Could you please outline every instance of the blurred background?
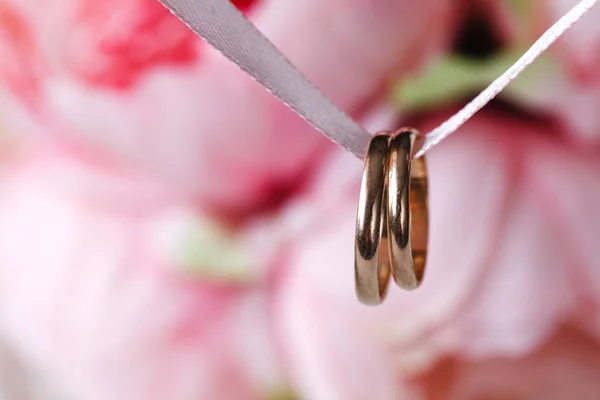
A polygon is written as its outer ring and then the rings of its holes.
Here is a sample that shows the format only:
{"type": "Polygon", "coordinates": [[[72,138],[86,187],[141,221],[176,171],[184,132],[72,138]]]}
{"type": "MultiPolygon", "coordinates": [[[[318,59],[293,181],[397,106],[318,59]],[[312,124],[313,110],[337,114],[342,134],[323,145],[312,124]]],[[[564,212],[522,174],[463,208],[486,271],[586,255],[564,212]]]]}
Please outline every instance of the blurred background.
{"type": "MultiPolygon", "coordinates": [[[[428,153],[430,225],[428,265],[422,288],[408,293],[393,286],[384,305],[366,308],[355,299],[353,277],[353,238],[362,163],[324,138],[192,33],[155,0],[0,0],[0,400],[183,400],[202,399],[327,400],[447,400],[600,399],[600,211],[600,6],[596,6],[494,101],[447,140],[428,153]]],[[[445,120],[507,68],[556,20],[577,3],[573,0],[237,0],[232,2],[333,102],[372,132],[409,125],[425,132],[445,120]]]]}

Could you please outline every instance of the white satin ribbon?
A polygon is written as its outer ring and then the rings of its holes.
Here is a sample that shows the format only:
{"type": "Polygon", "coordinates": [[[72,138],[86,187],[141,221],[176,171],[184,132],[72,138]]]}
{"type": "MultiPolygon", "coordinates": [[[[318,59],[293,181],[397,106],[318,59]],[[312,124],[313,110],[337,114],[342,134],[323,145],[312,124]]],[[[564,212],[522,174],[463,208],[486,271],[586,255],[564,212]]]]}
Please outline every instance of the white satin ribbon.
{"type": "MultiPolygon", "coordinates": [[[[263,86],[319,131],[336,143],[360,158],[364,158],[371,135],[340,110],[300,73],[280,51],[246,19],[229,0],[158,0],[191,29],[263,86]]],[[[415,156],[421,157],[425,152],[455,131],[498,94],[572,25],[584,15],[598,0],[582,0],[549,29],[517,62],[456,114],[426,135],[422,146],[415,156]]]]}

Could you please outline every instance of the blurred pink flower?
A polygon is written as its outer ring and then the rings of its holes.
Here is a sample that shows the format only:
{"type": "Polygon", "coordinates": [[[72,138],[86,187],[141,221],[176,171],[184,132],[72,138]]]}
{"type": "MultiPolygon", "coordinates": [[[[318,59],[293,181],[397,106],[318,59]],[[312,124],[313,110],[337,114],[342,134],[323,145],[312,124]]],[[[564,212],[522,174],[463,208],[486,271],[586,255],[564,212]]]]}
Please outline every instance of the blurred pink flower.
{"type": "MultiPolygon", "coordinates": [[[[305,398],[400,398],[398,376],[410,376],[434,364],[442,354],[455,354],[476,360],[494,356],[522,356],[541,344],[564,322],[573,322],[600,338],[598,321],[600,304],[600,266],[594,239],[600,235],[596,206],[600,201],[600,157],[567,147],[554,127],[486,112],[468,123],[461,132],[431,152],[429,157],[431,232],[427,275],[422,287],[416,292],[391,291],[386,302],[376,309],[366,308],[354,301],[352,266],[355,202],[358,185],[360,165],[350,158],[322,183],[329,193],[338,193],[333,206],[324,212],[317,227],[295,239],[290,272],[281,290],[280,313],[287,345],[282,347],[291,354],[293,376],[300,387],[306,388],[305,398]],[[355,177],[353,192],[338,185],[348,173],[355,177]]],[[[324,201],[310,200],[311,207],[324,201]]]]}
{"type": "MultiPolygon", "coordinates": [[[[203,203],[231,210],[252,208],[313,170],[315,159],[332,145],[244,74],[195,36],[155,0],[131,0],[123,3],[92,0],[50,2],[2,0],[0,6],[12,23],[0,31],[9,47],[8,57],[18,63],[15,68],[36,91],[30,103],[42,114],[45,127],[63,139],[85,144],[96,151],[116,156],[161,176],[178,190],[185,190],[203,203]],[[31,71],[30,64],[39,65],[40,71],[31,71]]],[[[385,81],[399,71],[413,67],[448,43],[450,25],[454,19],[451,0],[415,2],[386,0],[375,5],[369,2],[271,0],[256,2],[250,12],[251,19],[308,77],[342,109],[358,117],[368,108],[383,88],[385,81]]]]}
{"type": "MultiPolygon", "coordinates": [[[[9,60],[0,73],[34,115],[42,136],[17,158],[5,162],[0,201],[0,333],[27,365],[54,383],[62,394],[84,399],[248,399],[284,396],[287,384],[304,399],[397,399],[425,393],[436,377],[419,383],[418,378],[443,357],[455,355],[474,363],[496,356],[523,357],[544,342],[565,322],[599,336],[600,279],[595,238],[600,225],[594,206],[600,202],[599,157],[594,150],[582,150],[569,140],[580,132],[574,125],[487,110],[429,155],[431,232],[427,277],[421,290],[409,293],[393,290],[384,306],[368,309],[357,302],[353,293],[352,246],[361,162],[332,145],[189,32],[153,0],[130,0],[125,2],[0,0],[0,55],[9,60]],[[285,190],[292,193],[275,209],[270,198],[285,190]]],[[[320,1],[264,0],[244,3],[244,10],[302,71],[343,109],[365,122],[382,103],[389,79],[415,71],[449,46],[464,3],[457,1],[320,1]]],[[[579,98],[568,71],[561,100],[550,104],[547,91],[529,104],[561,117],[559,105],[579,98]]],[[[527,35],[510,31],[511,14],[496,6],[494,13],[508,40],[519,41],[527,35]]],[[[424,130],[448,115],[424,118],[417,126],[424,130]]],[[[375,115],[374,126],[387,127],[394,119],[375,115]]]]}
{"type": "Polygon", "coordinates": [[[35,150],[14,164],[3,187],[0,203],[0,322],[5,338],[34,371],[41,371],[67,398],[114,399],[259,398],[261,393],[276,389],[279,380],[268,314],[266,291],[252,276],[251,264],[243,259],[237,261],[235,275],[228,275],[227,265],[219,265],[223,270],[205,280],[187,276],[183,270],[181,254],[187,238],[194,233],[194,220],[201,218],[162,187],[124,169],[53,149],[35,150]]]}
{"type": "MultiPolygon", "coordinates": [[[[10,169],[1,201],[0,258],[2,281],[0,318],[7,339],[35,370],[40,370],[70,396],[93,399],[170,398],[257,398],[283,384],[275,353],[278,334],[270,331],[271,274],[279,275],[284,254],[267,246],[274,240],[268,220],[249,225],[247,243],[255,243],[256,257],[233,262],[234,277],[220,270],[219,260],[201,260],[199,278],[185,277],[186,264],[172,254],[171,243],[189,239],[192,220],[206,221],[196,201],[236,213],[263,203],[280,186],[291,186],[318,166],[333,146],[192,34],[154,0],[134,0],[121,4],[92,1],[39,2],[2,0],[0,6],[2,20],[9,22],[0,29],[0,44],[12,63],[0,70],[9,85],[28,105],[40,124],[42,134],[59,141],[44,139],[10,169]]],[[[450,0],[440,3],[384,2],[375,6],[368,3],[278,1],[259,2],[247,10],[255,22],[311,79],[341,107],[359,117],[375,105],[387,79],[418,64],[447,44],[453,16],[450,0]],[[436,29],[410,21],[436,21],[436,29]]]]}

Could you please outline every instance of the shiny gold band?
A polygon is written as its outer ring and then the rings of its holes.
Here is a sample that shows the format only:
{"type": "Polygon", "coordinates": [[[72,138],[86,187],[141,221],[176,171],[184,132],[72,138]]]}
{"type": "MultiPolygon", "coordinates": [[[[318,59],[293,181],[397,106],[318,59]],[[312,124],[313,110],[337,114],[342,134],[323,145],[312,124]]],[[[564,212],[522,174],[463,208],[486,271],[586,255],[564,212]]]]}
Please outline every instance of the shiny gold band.
{"type": "Polygon", "coordinates": [[[383,232],[386,226],[385,209],[383,204],[386,182],[386,169],[387,155],[390,138],[388,134],[375,135],[371,142],[366,156],[361,186],[357,216],[355,248],[355,287],[357,296],[362,303],[373,305],[381,303],[385,297],[390,275],[390,267],[385,258],[388,254],[385,237],[388,236],[383,232]]]}
{"type": "Polygon", "coordinates": [[[422,280],[425,267],[428,229],[427,184],[427,178],[426,165],[423,157],[411,162],[414,143],[418,133],[411,129],[404,129],[399,131],[390,142],[387,166],[388,179],[387,200],[388,207],[387,214],[387,221],[389,236],[389,251],[394,279],[399,286],[406,289],[413,289],[418,287],[422,280]]]}
{"type": "Polygon", "coordinates": [[[399,286],[409,290],[419,286],[424,275],[427,246],[428,217],[427,198],[427,174],[424,156],[411,162],[414,145],[418,133],[411,129],[402,129],[394,135],[387,132],[377,135],[371,141],[365,161],[357,215],[355,250],[355,272],[356,294],[361,302],[372,305],[381,303],[385,297],[389,279],[391,273],[399,286]]]}

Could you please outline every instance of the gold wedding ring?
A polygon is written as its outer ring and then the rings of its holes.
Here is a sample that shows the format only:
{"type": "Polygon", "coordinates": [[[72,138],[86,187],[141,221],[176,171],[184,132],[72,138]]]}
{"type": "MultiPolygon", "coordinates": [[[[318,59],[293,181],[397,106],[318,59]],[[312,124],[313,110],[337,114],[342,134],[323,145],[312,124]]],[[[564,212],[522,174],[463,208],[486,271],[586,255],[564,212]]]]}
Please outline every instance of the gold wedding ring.
{"type": "Polygon", "coordinates": [[[428,189],[426,163],[424,157],[412,161],[415,142],[418,136],[418,131],[406,128],[398,131],[393,135],[386,131],[375,136],[370,144],[365,161],[357,215],[355,247],[355,274],[356,294],[361,302],[372,305],[381,303],[385,297],[388,282],[391,273],[397,285],[405,289],[413,289],[419,287],[424,274],[427,250],[428,216],[427,194],[428,189]]]}
{"type": "Polygon", "coordinates": [[[390,254],[385,250],[386,245],[384,229],[386,229],[385,209],[384,205],[386,188],[386,167],[390,136],[386,134],[377,134],[371,140],[365,160],[358,207],[355,242],[355,280],[356,294],[360,301],[366,304],[373,305],[381,303],[385,297],[390,275],[390,264],[385,259],[385,255],[390,254]]]}
{"type": "Polygon", "coordinates": [[[393,276],[396,283],[404,289],[416,289],[420,284],[424,274],[427,245],[428,216],[427,203],[427,175],[425,162],[423,157],[411,162],[414,144],[418,133],[411,129],[403,129],[396,134],[390,142],[387,163],[388,184],[387,191],[387,199],[388,207],[387,223],[389,235],[389,250],[393,276]]]}

